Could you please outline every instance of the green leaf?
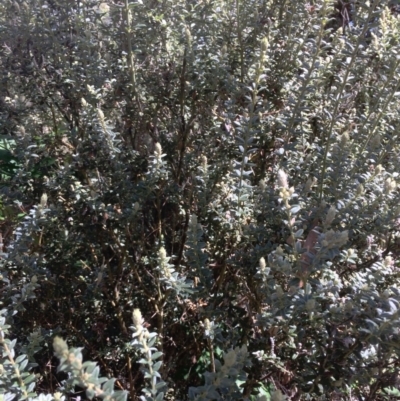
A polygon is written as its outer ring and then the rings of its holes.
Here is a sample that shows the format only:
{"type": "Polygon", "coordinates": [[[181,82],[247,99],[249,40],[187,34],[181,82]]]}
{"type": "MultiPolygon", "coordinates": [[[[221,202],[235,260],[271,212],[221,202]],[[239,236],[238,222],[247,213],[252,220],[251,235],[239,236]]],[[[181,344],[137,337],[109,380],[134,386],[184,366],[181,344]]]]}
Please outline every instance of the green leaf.
{"type": "Polygon", "coordinates": [[[400,397],[400,390],[394,387],[389,387],[384,389],[384,392],[391,396],[398,397],[400,397]]]}
{"type": "Polygon", "coordinates": [[[22,361],[26,358],[26,355],[22,355],[18,356],[15,360],[16,363],[18,363],[22,361]]]}
{"type": "Polygon", "coordinates": [[[155,371],[158,371],[160,368],[162,364],[162,361],[160,361],[156,362],[153,366],[153,370],[155,371]]]}
{"type": "Polygon", "coordinates": [[[154,353],[153,353],[151,357],[152,360],[154,360],[158,358],[163,355],[163,353],[159,351],[158,351],[154,353]]]}
{"type": "Polygon", "coordinates": [[[155,401],[163,401],[164,397],[164,393],[162,392],[158,393],[158,394],[155,399],[155,401]]]}
{"type": "Polygon", "coordinates": [[[304,232],[304,229],[300,229],[294,233],[295,238],[298,238],[302,236],[304,232]]]}
{"type": "Polygon", "coordinates": [[[36,376],[34,374],[30,374],[29,376],[24,379],[24,382],[26,385],[36,380],[36,376]]]}
{"type": "Polygon", "coordinates": [[[301,206],[299,205],[294,205],[292,206],[291,207],[290,212],[291,214],[295,214],[299,212],[301,208],[301,206]]]}

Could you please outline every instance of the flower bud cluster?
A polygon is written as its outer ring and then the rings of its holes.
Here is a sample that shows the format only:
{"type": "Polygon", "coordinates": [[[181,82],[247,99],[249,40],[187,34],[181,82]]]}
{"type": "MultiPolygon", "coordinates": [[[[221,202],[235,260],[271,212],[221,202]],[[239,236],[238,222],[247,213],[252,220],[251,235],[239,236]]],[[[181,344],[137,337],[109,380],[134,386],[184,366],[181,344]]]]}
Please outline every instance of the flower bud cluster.
{"type": "Polygon", "coordinates": [[[211,340],[212,340],[215,338],[216,332],[216,326],[214,322],[212,322],[207,318],[205,318],[203,322],[204,334],[205,337],[211,340]]]}
{"type": "Polygon", "coordinates": [[[310,192],[311,188],[316,185],[317,181],[318,180],[314,177],[309,177],[306,182],[304,187],[304,191],[306,192],[310,192]]]}
{"type": "Polygon", "coordinates": [[[364,195],[365,191],[365,189],[363,185],[363,184],[360,183],[357,187],[356,190],[356,196],[360,196],[364,195]]]}
{"type": "Polygon", "coordinates": [[[289,201],[292,197],[294,193],[295,192],[294,187],[289,188],[288,182],[287,175],[283,170],[279,170],[277,175],[277,179],[279,191],[279,194],[283,201],[286,208],[286,209],[290,209],[289,201]]]}
{"type": "Polygon", "coordinates": [[[345,231],[340,232],[338,231],[330,230],[325,233],[321,235],[322,237],[321,245],[325,248],[330,249],[343,247],[342,246],[347,243],[348,239],[349,239],[347,230],[345,231]]]}
{"type": "Polygon", "coordinates": [[[386,256],[383,262],[383,263],[385,267],[389,267],[393,265],[394,264],[394,260],[393,260],[392,256],[388,255],[389,256],[386,256]]]}
{"type": "Polygon", "coordinates": [[[381,164],[380,164],[376,166],[374,170],[374,174],[376,175],[380,175],[383,171],[384,170],[381,164]]]}
{"type": "Polygon", "coordinates": [[[97,110],[97,112],[98,118],[101,124],[103,125],[105,122],[105,116],[103,112],[99,107],[97,110]]]}
{"type": "Polygon", "coordinates": [[[289,201],[294,193],[295,192],[294,187],[292,187],[288,189],[284,188],[280,190],[280,196],[284,202],[286,208],[288,209],[290,208],[289,201]]]}
{"type": "Polygon", "coordinates": [[[138,337],[137,338],[138,343],[140,343],[143,350],[143,352],[147,352],[149,349],[147,344],[147,340],[150,338],[150,334],[148,330],[143,326],[144,320],[142,316],[141,311],[138,309],[134,309],[133,314],[132,312],[133,327],[135,331],[134,336],[134,337],[138,337]]]}
{"type": "Polygon", "coordinates": [[[200,159],[201,163],[201,167],[202,167],[204,173],[206,173],[208,169],[208,161],[206,156],[204,155],[202,155],[200,159]]]}
{"type": "Polygon", "coordinates": [[[350,136],[348,131],[345,131],[340,137],[340,144],[341,148],[345,148],[348,143],[350,140],[350,136]]]}
{"type": "Polygon", "coordinates": [[[44,208],[48,205],[47,204],[48,197],[46,193],[43,193],[40,200],[40,205],[43,209],[44,208]]]}
{"type": "Polygon", "coordinates": [[[160,143],[158,141],[155,145],[155,149],[154,153],[157,159],[160,159],[163,153],[162,152],[162,147],[160,143]]]}
{"type": "Polygon", "coordinates": [[[325,227],[329,227],[332,223],[336,215],[337,210],[336,209],[334,206],[331,206],[328,211],[325,219],[324,224],[325,227]]]}
{"type": "Polygon", "coordinates": [[[143,320],[142,316],[141,311],[138,309],[134,309],[133,313],[132,314],[132,318],[134,327],[139,333],[142,329],[143,320]]]}
{"type": "Polygon", "coordinates": [[[259,261],[259,266],[260,272],[265,272],[266,268],[266,262],[264,257],[261,257],[259,261]]]}
{"type": "MultiPolygon", "coordinates": [[[[259,260],[259,266],[257,270],[257,276],[263,280],[264,284],[269,277],[270,271],[271,270],[270,267],[267,267],[266,261],[264,257],[261,257],[259,260]]],[[[269,259],[274,257],[273,256],[273,255],[270,255],[269,259]]],[[[282,257],[282,262],[284,262],[284,260],[282,257]]]]}
{"type": "Polygon", "coordinates": [[[260,61],[260,69],[262,69],[264,64],[267,51],[268,51],[269,43],[268,39],[265,36],[261,41],[260,61]]]}
{"type": "Polygon", "coordinates": [[[384,185],[384,193],[388,195],[389,194],[396,189],[397,183],[396,185],[396,181],[389,177],[385,180],[384,185]]]}
{"type": "Polygon", "coordinates": [[[382,36],[383,37],[390,35],[391,32],[395,32],[396,30],[397,18],[393,16],[391,10],[387,7],[386,6],[380,16],[379,24],[382,36]]]}
{"type": "Polygon", "coordinates": [[[168,264],[169,260],[169,259],[167,256],[166,251],[164,247],[161,247],[159,251],[158,257],[159,261],[159,266],[161,270],[165,277],[165,278],[170,279],[172,275],[168,264]]]}
{"type": "Polygon", "coordinates": [[[283,170],[279,170],[277,176],[278,183],[278,187],[282,190],[283,189],[288,189],[288,184],[287,175],[283,170]]]}
{"type": "Polygon", "coordinates": [[[53,346],[54,352],[57,358],[61,359],[67,359],[68,357],[69,352],[68,350],[68,346],[65,340],[64,340],[60,337],[56,336],[53,341],[53,346]]]}
{"type": "Polygon", "coordinates": [[[349,248],[347,251],[347,256],[348,260],[350,258],[357,258],[357,251],[352,248],[349,248]]]}
{"type": "Polygon", "coordinates": [[[189,47],[190,49],[192,42],[192,36],[190,30],[188,26],[185,26],[185,35],[187,44],[189,47]]]}

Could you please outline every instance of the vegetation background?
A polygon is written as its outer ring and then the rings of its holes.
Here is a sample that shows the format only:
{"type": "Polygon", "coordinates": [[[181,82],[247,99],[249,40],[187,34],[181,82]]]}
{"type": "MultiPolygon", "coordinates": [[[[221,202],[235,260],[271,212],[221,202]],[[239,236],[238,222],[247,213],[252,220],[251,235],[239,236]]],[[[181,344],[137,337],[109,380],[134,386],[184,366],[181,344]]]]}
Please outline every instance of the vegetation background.
{"type": "Polygon", "coordinates": [[[3,0],[0,4],[0,165],[1,223],[0,400],[59,401],[97,398],[107,400],[388,400],[400,397],[400,237],[399,172],[400,22],[398,1],[318,0],[114,0],[3,0]]]}

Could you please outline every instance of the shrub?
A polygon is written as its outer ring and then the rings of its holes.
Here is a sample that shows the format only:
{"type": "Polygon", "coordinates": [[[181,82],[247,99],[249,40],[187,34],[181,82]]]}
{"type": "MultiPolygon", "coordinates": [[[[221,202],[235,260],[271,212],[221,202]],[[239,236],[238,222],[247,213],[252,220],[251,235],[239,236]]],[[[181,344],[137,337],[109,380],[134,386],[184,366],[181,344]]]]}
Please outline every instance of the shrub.
{"type": "Polygon", "coordinates": [[[2,302],[2,371],[0,390],[6,400],[34,397],[59,400],[78,386],[86,391],[86,398],[155,400],[170,399],[217,400],[346,399],[381,400],[398,395],[399,351],[399,155],[399,44],[400,30],[397,4],[382,0],[359,2],[321,0],[314,2],[219,0],[126,2],[17,0],[1,2],[0,32],[3,46],[0,55],[3,76],[0,86],[0,127],[8,159],[3,159],[2,200],[10,215],[2,224],[5,246],[1,258],[2,302]],[[53,338],[63,377],[50,368],[53,338]],[[84,356],[99,363],[82,362],[84,356]]]}

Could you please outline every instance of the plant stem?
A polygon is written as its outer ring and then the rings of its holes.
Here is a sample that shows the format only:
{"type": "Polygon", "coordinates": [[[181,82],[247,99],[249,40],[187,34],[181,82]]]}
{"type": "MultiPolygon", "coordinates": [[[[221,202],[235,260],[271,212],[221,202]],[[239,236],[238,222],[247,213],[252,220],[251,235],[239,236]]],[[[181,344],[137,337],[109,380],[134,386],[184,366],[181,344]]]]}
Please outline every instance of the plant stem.
{"type": "Polygon", "coordinates": [[[239,46],[240,58],[240,83],[242,83],[243,85],[244,79],[244,50],[242,33],[241,28],[241,13],[240,0],[236,0],[236,8],[237,28],[237,34],[239,46]]]}
{"type": "Polygon", "coordinates": [[[131,27],[131,11],[129,7],[129,0],[125,0],[124,10],[125,12],[125,29],[127,44],[128,50],[127,48],[128,56],[128,64],[130,73],[130,77],[132,88],[133,96],[136,100],[140,111],[142,112],[142,108],[137,92],[137,88],[136,71],[134,59],[134,54],[132,50],[131,27]]]}

